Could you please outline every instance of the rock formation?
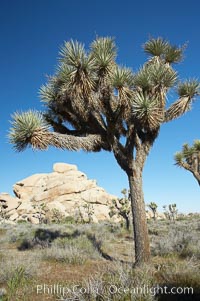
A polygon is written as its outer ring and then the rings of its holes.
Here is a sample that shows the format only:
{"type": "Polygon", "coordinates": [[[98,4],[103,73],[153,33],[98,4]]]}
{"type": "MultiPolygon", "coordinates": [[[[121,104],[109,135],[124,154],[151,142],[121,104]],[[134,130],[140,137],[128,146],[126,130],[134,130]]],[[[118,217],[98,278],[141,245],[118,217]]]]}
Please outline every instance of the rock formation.
{"type": "MultiPolygon", "coordinates": [[[[14,197],[6,193],[0,193],[0,219],[10,223],[14,223],[18,221],[28,221],[37,224],[42,221],[55,219],[58,221],[62,218],[71,217],[78,221],[87,222],[96,222],[104,220],[110,220],[109,212],[113,199],[117,199],[117,197],[109,194],[102,188],[97,185],[95,180],[89,180],[85,174],[79,171],[75,165],[60,163],[55,163],[53,167],[53,173],[44,174],[46,173],[35,174],[27,178],[17,182],[13,187],[15,197],[14,197]]],[[[152,212],[147,210],[146,215],[147,219],[151,219],[153,217],[152,212]]],[[[160,213],[157,215],[157,219],[163,219],[165,218],[164,214],[160,213]]],[[[119,218],[115,217],[115,221],[119,221],[119,218]]]]}
{"type": "Polygon", "coordinates": [[[49,212],[56,209],[63,217],[79,215],[86,219],[89,211],[92,211],[92,221],[97,222],[101,220],[105,220],[110,219],[109,214],[109,206],[112,199],[116,197],[107,193],[105,190],[97,185],[95,180],[89,180],[85,174],[79,171],[75,165],[73,165],[62,163],[55,163],[53,167],[53,172],[46,174],[42,173],[33,175],[16,183],[13,187],[13,190],[16,197],[13,197],[6,193],[0,194],[0,201],[1,207],[8,216],[10,221],[27,220],[33,223],[39,223],[40,218],[42,218],[46,211],[47,216],[49,212]]]}

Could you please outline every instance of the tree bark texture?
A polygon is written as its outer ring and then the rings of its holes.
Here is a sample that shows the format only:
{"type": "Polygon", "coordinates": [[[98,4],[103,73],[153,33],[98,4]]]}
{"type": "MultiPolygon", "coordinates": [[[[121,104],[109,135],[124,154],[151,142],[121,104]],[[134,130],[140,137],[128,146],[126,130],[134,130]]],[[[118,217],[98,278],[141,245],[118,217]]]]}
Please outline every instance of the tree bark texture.
{"type": "Polygon", "coordinates": [[[193,172],[193,174],[197,181],[200,187],[200,174],[197,172],[193,172]]]}
{"type": "Polygon", "coordinates": [[[136,265],[145,262],[149,261],[150,257],[150,251],[148,231],[146,215],[144,199],[143,193],[142,182],[142,177],[141,168],[137,166],[135,166],[133,170],[133,174],[129,174],[128,176],[130,189],[131,203],[133,222],[134,239],[135,245],[135,261],[136,265]]]}
{"type": "Polygon", "coordinates": [[[129,231],[130,227],[129,217],[126,216],[125,221],[126,219],[126,230],[129,231]]]}

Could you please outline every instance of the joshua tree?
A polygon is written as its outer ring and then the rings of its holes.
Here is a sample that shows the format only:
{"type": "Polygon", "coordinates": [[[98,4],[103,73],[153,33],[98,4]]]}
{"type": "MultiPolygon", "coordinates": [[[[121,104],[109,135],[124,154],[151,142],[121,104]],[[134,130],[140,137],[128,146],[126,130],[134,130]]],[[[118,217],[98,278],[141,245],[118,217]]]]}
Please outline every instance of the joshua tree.
{"type": "Polygon", "coordinates": [[[170,216],[172,221],[175,221],[177,214],[178,211],[176,207],[176,204],[170,204],[169,207],[170,216]]]}
{"type": "Polygon", "coordinates": [[[35,217],[38,218],[40,224],[44,222],[45,220],[46,213],[48,212],[48,208],[47,208],[45,203],[37,204],[36,202],[33,206],[34,209],[36,210],[35,217]]]}
{"type": "Polygon", "coordinates": [[[57,224],[63,223],[61,222],[64,221],[64,217],[65,217],[63,213],[59,210],[55,208],[53,208],[50,212],[50,214],[49,214],[51,222],[53,222],[57,224]]]}
{"type": "Polygon", "coordinates": [[[190,80],[183,82],[178,82],[178,75],[172,66],[182,60],[183,47],[172,46],[169,42],[161,38],[151,39],[144,44],[144,49],[148,56],[147,62],[134,74],[131,69],[119,66],[116,62],[116,48],[113,38],[105,38],[98,38],[91,43],[90,50],[86,51],[83,44],[71,41],[65,43],[60,52],[59,64],[54,76],[49,78],[47,85],[41,87],[40,93],[42,102],[46,105],[46,112],[42,114],[31,110],[24,113],[18,112],[13,115],[12,127],[10,131],[10,140],[16,151],[23,151],[29,144],[35,149],[45,150],[49,146],[76,151],[81,149],[88,152],[92,151],[97,152],[102,150],[113,152],[116,160],[127,175],[129,183],[134,230],[136,264],[150,260],[150,251],[142,184],[142,173],[146,159],[153,144],[159,133],[161,124],[176,119],[189,110],[194,98],[199,92],[199,83],[195,80],[190,80]],[[177,87],[178,100],[166,107],[167,92],[173,87],[177,87]]]}
{"type": "Polygon", "coordinates": [[[197,181],[200,186],[200,140],[195,140],[193,146],[190,147],[188,144],[184,144],[181,152],[177,152],[175,155],[175,159],[176,165],[182,167],[191,172],[197,181]]]}
{"type": "Polygon", "coordinates": [[[111,217],[117,214],[117,215],[122,217],[125,220],[126,224],[126,229],[129,230],[130,226],[130,216],[131,208],[130,195],[128,191],[127,193],[127,189],[124,189],[120,192],[123,194],[123,198],[119,199],[115,200],[117,199],[112,200],[112,204],[110,207],[110,211],[109,213],[110,217],[111,217]]]}
{"type": "Polygon", "coordinates": [[[178,210],[176,206],[176,204],[171,204],[168,206],[168,210],[166,205],[163,206],[165,216],[170,220],[175,221],[177,214],[178,210]]]}
{"type": "Polygon", "coordinates": [[[0,204],[0,222],[5,222],[6,219],[9,219],[9,215],[6,211],[5,207],[1,201],[0,204]]]}
{"type": "Polygon", "coordinates": [[[83,206],[86,216],[87,214],[88,219],[88,223],[92,223],[93,219],[94,212],[94,208],[92,204],[86,203],[88,204],[84,204],[83,206]]]}
{"type": "Polygon", "coordinates": [[[158,207],[156,203],[152,202],[149,204],[148,203],[148,207],[152,210],[153,214],[153,216],[154,220],[156,220],[156,216],[157,208],[158,207]]]}
{"type": "Polygon", "coordinates": [[[93,222],[94,208],[92,204],[87,203],[82,206],[76,206],[74,212],[75,221],[78,223],[83,223],[83,224],[87,223],[91,223],[93,222]]]}

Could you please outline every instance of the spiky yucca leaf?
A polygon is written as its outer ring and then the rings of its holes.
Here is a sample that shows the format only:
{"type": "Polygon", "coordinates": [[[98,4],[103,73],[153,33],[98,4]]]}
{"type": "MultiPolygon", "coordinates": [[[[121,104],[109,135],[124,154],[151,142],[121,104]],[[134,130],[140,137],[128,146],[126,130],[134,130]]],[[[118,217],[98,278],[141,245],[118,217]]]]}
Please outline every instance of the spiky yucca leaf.
{"type": "Polygon", "coordinates": [[[182,153],[181,152],[177,152],[174,157],[175,163],[176,165],[181,166],[182,166],[183,160],[184,158],[182,153]]]}
{"type": "Polygon", "coordinates": [[[131,87],[133,84],[133,74],[131,70],[132,69],[126,68],[122,68],[118,66],[114,69],[114,70],[111,76],[111,82],[114,88],[119,89],[125,87],[131,87]]]}
{"type": "Polygon", "coordinates": [[[48,125],[43,118],[42,114],[36,111],[31,110],[24,113],[22,113],[16,112],[12,117],[13,119],[11,123],[12,126],[10,130],[9,137],[10,143],[12,143],[16,151],[23,151],[30,143],[34,149],[35,148],[45,149],[48,147],[49,143],[49,138],[47,134],[49,127],[48,125]]]}
{"type": "Polygon", "coordinates": [[[59,64],[59,65],[57,69],[57,78],[64,84],[69,83],[71,79],[71,75],[76,72],[77,69],[74,67],[68,65],[64,63],[63,63],[59,64]]]}
{"type": "Polygon", "coordinates": [[[83,45],[77,42],[69,41],[71,42],[66,42],[60,53],[61,57],[61,63],[58,69],[58,77],[63,83],[61,87],[61,92],[67,92],[74,95],[76,97],[83,98],[88,97],[95,86],[96,74],[95,75],[96,68],[95,61],[91,55],[87,55],[84,49],[83,45]]]}
{"type": "Polygon", "coordinates": [[[113,38],[107,37],[105,38],[97,38],[91,45],[91,57],[94,58],[95,62],[97,66],[97,69],[103,73],[107,74],[110,73],[111,70],[114,64],[114,61],[116,57],[116,46],[113,38]]]}
{"type": "Polygon", "coordinates": [[[193,146],[195,150],[195,151],[200,152],[200,140],[195,140],[193,146]]]}
{"type": "Polygon", "coordinates": [[[131,98],[132,94],[132,90],[131,89],[133,85],[133,74],[131,70],[127,68],[122,68],[117,66],[112,73],[110,77],[110,81],[113,87],[117,89],[119,93],[120,100],[127,101],[131,98]]]}
{"type": "Polygon", "coordinates": [[[149,91],[152,87],[153,85],[151,81],[150,75],[148,69],[149,68],[143,67],[143,69],[142,67],[134,77],[134,83],[135,87],[143,90],[144,91],[149,91]]]}
{"type": "Polygon", "coordinates": [[[166,50],[169,45],[168,41],[164,40],[165,39],[158,37],[160,38],[155,39],[153,38],[146,42],[143,47],[144,47],[144,51],[149,54],[153,56],[160,56],[164,54],[166,50]]]}
{"type": "Polygon", "coordinates": [[[48,103],[50,103],[56,100],[57,95],[57,91],[58,92],[56,87],[51,81],[45,85],[42,85],[40,89],[39,90],[39,94],[41,101],[48,105],[48,103]]]}
{"type": "Polygon", "coordinates": [[[70,40],[72,41],[66,42],[65,42],[63,47],[61,47],[61,49],[59,53],[60,55],[60,60],[61,62],[67,64],[65,65],[71,66],[77,68],[81,66],[87,60],[87,56],[84,47],[85,46],[77,41],[70,40]]]}
{"type": "Polygon", "coordinates": [[[163,114],[161,108],[160,110],[159,100],[156,98],[151,98],[145,93],[146,94],[136,92],[132,103],[132,113],[133,115],[141,125],[143,127],[146,129],[151,130],[155,129],[159,127],[163,120],[163,114]]]}
{"type": "Polygon", "coordinates": [[[182,97],[175,102],[166,110],[165,115],[165,121],[167,122],[171,120],[175,119],[181,116],[187,112],[191,109],[191,105],[192,101],[189,97],[182,97]]]}
{"type": "Polygon", "coordinates": [[[151,64],[147,67],[147,71],[149,74],[150,79],[154,86],[161,86],[165,88],[169,88],[173,86],[176,83],[177,79],[177,72],[171,68],[171,67],[159,62],[154,62],[156,63],[151,64]]]}
{"type": "Polygon", "coordinates": [[[184,47],[180,47],[168,45],[165,50],[165,54],[164,56],[165,62],[170,63],[168,64],[174,63],[178,63],[178,62],[182,61],[183,57],[183,53],[184,47]]]}
{"type": "Polygon", "coordinates": [[[192,79],[190,80],[188,80],[182,83],[179,83],[177,90],[178,93],[180,97],[185,97],[187,96],[191,98],[195,96],[200,94],[200,82],[198,80],[192,79]]]}
{"type": "Polygon", "coordinates": [[[183,158],[188,162],[186,163],[191,163],[191,160],[193,156],[196,152],[194,146],[190,147],[186,142],[182,147],[182,152],[183,158]]]}

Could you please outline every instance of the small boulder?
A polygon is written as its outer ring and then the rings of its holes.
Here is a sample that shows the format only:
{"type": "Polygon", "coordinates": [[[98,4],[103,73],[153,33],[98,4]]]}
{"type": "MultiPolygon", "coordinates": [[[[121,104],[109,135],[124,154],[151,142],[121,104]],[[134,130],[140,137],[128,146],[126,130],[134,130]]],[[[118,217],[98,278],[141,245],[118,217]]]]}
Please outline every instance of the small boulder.
{"type": "Polygon", "coordinates": [[[15,221],[19,216],[17,212],[16,212],[10,216],[9,219],[11,221],[15,221]]]}
{"type": "Polygon", "coordinates": [[[3,205],[7,212],[11,210],[15,209],[19,207],[21,203],[20,199],[12,196],[7,193],[1,193],[0,196],[0,203],[3,203],[3,205]]]}
{"type": "Polygon", "coordinates": [[[37,217],[33,216],[29,216],[28,221],[32,223],[33,224],[39,224],[39,219],[37,217]]]}
{"type": "Polygon", "coordinates": [[[77,170],[77,166],[75,165],[68,164],[64,163],[55,163],[53,166],[53,171],[59,173],[65,173],[72,170],[74,171],[77,170]]]}

